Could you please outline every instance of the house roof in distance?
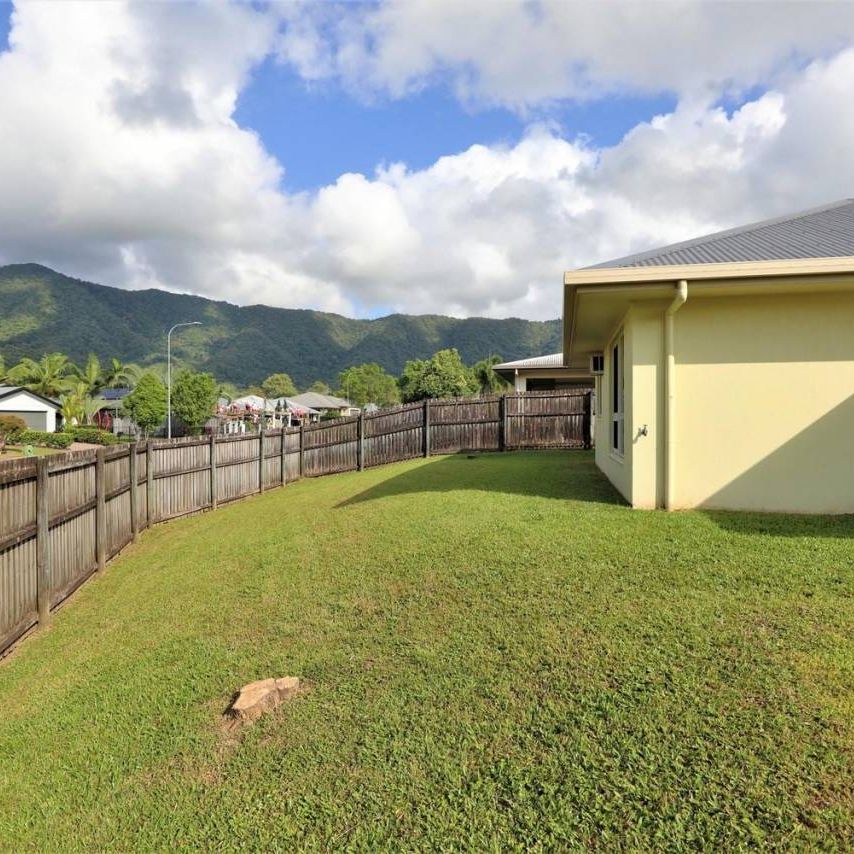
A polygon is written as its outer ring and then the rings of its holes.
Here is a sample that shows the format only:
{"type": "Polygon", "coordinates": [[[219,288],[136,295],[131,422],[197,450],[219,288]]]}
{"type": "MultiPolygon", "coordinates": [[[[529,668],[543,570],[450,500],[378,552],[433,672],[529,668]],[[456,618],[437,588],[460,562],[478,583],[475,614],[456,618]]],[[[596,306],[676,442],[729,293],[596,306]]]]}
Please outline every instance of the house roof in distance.
{"type": "Polygon", "coordinates": [[[500,371],[510,371],[520,369],[553,368],[558,368],[563,367],[563,353],[555,353],[546,355],[501,363],[493,366],[493,370],[500,371]]]}
{"type": "Polygon", "coordinates": [[[292,397],[291,399],[304,406],[319,410],[337,409],[348,408],[352,406],[350,402],[344,399],[334,396],[309,391],[292,397]]]}
{"type": "Polygon", "coordinates": [[[586,269],[743,262],[854,256],[854,199],[850,198],[780,217],[760,221],[600,263],[586,269]]]}
{"type": "Polygon", "coordinates": [[[44,402],[49,404],[54,407],[59,408],[60,404],[55,400],[40,394],[21,386],[12,386],[0,385],[0,400],[18,393],[25,393],[44,402]]]}

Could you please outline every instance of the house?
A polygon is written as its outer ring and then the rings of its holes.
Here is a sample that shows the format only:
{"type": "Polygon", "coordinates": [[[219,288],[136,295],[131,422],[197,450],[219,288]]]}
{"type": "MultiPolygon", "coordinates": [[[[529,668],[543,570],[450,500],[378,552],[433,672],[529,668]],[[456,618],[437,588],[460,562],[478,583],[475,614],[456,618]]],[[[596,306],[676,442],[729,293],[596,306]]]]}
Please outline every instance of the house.
{"type": "Polygon", "coordinates": [[[318,411],[325,416],[345,416],[357,414],[361,411],[347,400],[334,396],[309,391],[295,396],[289,399],[298,404],[318,411]]]}
{"type": "Polygon", "coordinates": [[[564,274],[564,349],[568,366],[597,371],[596,463],[633,507],[699,508],[814,513],[854,513],[854,198],[815,208],[717,233],[564,274]]]}
{"type": "Polygon", "coordinates": [[[574,368],[565,366],[563,362],[563,352],[497,364],[493,366],[493,370],[506,381],[513,385],[515,392],[559,390],[582,388],[590,388],[593,384],[593,379],[588,366],[574,368]]]}
{"type": "Polygon", "coordinates": [[[96,400],[98,409],[94,419],[97,427],[104,430],[110,431],[117,435],[121,434],[132,435],[137,433],[137,426],[133,420],[123,415],[123,400],[132,392],[132,388],[105,388],[96,400]]]}
{"type": "Polygon", "coordinates": [[[0,386],[0,415],[12,415],[21,418],[27,425],[29,429],[51,432],[55,432],[57,425],[57,416],[60,406],[58,402],[22,387],[16,386],[0,386]]]}
{"type": "Polygon", "coordinates": [[[247,423],[268,428],[278,428],[284,426],[290,426],[295,422],[318,420],[320,413],[308,407],[299,404],[292,398],[285,397],[277,398],[267,398],[250,394],[230,401],[221,397],[218,402],[216,419],[219,423],[218,429],[226,433],[236,433],[245,432],[247,423]]]}

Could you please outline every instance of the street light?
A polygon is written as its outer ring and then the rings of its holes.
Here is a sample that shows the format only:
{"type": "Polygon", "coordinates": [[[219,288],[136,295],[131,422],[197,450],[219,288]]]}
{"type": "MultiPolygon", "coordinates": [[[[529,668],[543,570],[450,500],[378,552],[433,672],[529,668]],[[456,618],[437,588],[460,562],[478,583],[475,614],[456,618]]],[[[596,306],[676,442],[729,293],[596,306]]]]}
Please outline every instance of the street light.
{"type": "Polygon", "coordinates": [[[181,327],[196,325],[202,325],[201,322],[195,321],[190,322],[184,322],[173,325],[169,330],[167,334],[167,438],[171,439],[172,435],[171,412],[171,335],[174,330],[181,327]]]}

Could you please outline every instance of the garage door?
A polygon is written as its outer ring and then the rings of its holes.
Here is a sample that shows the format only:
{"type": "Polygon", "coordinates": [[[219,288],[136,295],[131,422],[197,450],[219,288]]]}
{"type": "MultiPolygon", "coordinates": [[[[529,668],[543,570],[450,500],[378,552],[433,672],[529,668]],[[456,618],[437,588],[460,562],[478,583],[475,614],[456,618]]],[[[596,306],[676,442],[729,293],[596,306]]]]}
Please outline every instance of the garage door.
{"type": "Polygon", "coordinates": [[[43,431],[47,430],[47,412],[41,412],[5,410],[0,410],[0,415],[9,415],[18,417],[24,420],[29,429],[39,430],[43,431]]]}

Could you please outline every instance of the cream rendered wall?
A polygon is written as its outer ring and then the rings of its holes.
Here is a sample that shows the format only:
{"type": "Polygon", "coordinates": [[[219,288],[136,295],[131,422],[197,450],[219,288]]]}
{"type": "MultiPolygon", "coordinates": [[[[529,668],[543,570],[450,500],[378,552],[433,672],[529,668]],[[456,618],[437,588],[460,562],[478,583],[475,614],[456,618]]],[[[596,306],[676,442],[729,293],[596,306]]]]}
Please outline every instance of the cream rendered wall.
{"type": "Polygon", "coordinates": [[[746,297],[692,297],[689,283],[689,300],[675,316],[676,390],[676,437],[675,506],[817,513],[854,512],[854,292],[746,297]]]}
{"type": "Polygon", "coordinates": [[[664,497],[663,481],[664,439],[664,403],[663,314],[667,303],[643,303],[632,306],[625,325],[629,333],[626,338],[627,378],[631,378],[632,393],[626,408],[626,447],[631,446],[631,502],[634,507],[652,509],[663,505],[664,497]]]}
{"type": "MultiPolygon", "coordinates": [[[[612,382],[612,350],[614,342],[621,332],[626,339],[628,315],[614,330],[604,350],[604,371],[599,384],[598,406],[594,429],[595,433],[595,463],[627,501],[631,502],[631,466],[632,446],[626,433],[625,453],[622,458],[611,449],[611,431],[613,409],[612,382]]],[[[629,361],[626,356],[624,360],[625,380],[624,404],[627,408],[631,395],[631,377],[628,369],[629,361]]]]}
{"type": "Polygon", "coordinates": [[[663,504],[663,465],[664,447],[663,424],[663,314],[666,303],[633,304],[612,334],[605,349],[605,369],[597,396],[599,404],[595,425],[595,459],[597,465],[633,507],[652,509],[663,504]],[[612,381],[612,348],[621,332],[624,340],[624,413],[625,451],[622,458],[611,450],[611,430],[613,410],[612,381]]]}

